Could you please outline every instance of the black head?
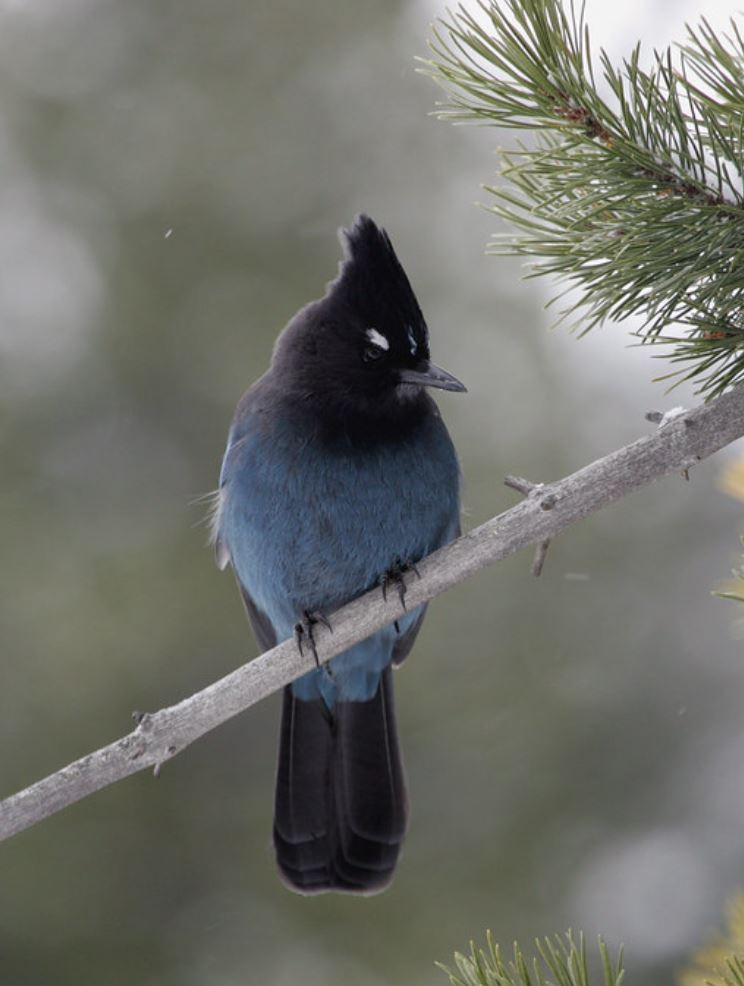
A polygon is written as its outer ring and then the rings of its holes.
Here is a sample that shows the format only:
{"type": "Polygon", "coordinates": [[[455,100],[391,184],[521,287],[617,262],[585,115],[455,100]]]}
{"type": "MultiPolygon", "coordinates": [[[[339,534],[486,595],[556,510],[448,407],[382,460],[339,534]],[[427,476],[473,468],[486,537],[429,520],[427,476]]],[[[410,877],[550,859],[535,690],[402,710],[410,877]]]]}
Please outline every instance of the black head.
{"type": "Polygon", "coordinates": [[[340,232],[344,253],[337,278],[328,285],[325,296],[300,311],[279,338],[273,364],[281,380],[341,413],[390,413],[395,405],[409,403],[421,395],[423,386],[462,391],[466,389],[457,379],[430,363],[428,330],[418,302],[386,232],[365,215],[360,215],[351,228],[340,232]]]}

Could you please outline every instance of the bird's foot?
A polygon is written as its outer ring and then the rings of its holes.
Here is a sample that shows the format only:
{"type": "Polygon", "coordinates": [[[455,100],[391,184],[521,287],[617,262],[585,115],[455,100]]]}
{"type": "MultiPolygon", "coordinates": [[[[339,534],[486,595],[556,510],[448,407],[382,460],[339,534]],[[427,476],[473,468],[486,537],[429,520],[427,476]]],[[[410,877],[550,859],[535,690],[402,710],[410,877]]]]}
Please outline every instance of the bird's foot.
{"type": "MultiPolygon", "coordinates": [[[[407,589],[406,576],[412,572],[420,579],[420,574],[415,563],[409,560],[403,561],[396,559],[389,569],[384,574],[380,582],[384,601],[386,602],[388,591],[393,587],[397,593],[399,600],[403,610],[407,609],[405,599],[407,589]]],[[[396,622],[396,630],[398,629],[396,622]]]]}
{"type": "Polygon", "coordinates": [[[303,610],[303,619],[295,625],[295,638],[301,657],[304,653],[303,648],[303,641],[308,645],[314,658],[317,667],[320,667],[314,636],[314,627],[321,623],[324,626],[332,633],[332,628],[328,618],[320,611],[312,612],[308,610],[303,610]]]}

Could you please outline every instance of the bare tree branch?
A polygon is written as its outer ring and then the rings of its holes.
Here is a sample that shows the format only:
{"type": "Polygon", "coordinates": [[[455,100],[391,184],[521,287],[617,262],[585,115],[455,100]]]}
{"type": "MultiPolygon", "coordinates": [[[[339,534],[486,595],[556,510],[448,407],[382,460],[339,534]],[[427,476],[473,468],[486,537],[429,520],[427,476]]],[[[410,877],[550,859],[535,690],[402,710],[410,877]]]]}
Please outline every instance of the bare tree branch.
{"type": "MultiPolygon", "coordinates": [[[[670,473],[684,474],[695,464],[744,435],[744,388],[739,388],[690,412],[678,409],[661,417],[655,432],[605,456],[554,484],[545,485],[512,478],[510,484],[525,494],[525,500],[426,558],[418,565],[420,577],[409,582],[405,601],[411,609],[470,577],[488,565],[530,545],[545,544],[566,527],[634,491],[670,473]]],[[[315,666],[312,655],[300,656],[295,641],[290,639],[176,705],[139,717],[137,727],[128,735],[80,759],[0,803],[0,839],[7,838],[100,789],[144,768],[159,766],[206,733],[315,666]]],[[[316,629],[318,657],[323,663],[400,616],[397,596],[384,601],[380,589],[375,589],[331,615],[332,632],[320,624],[316,629]]]]}
{"type": "MultiPolygon", "coordinates": [[[[509,475],[504,479],[504,484],[516,490],[526,496],[537,493],[544,489],[544,484],[540,483],[536,484],[520,477],[509,475]]],[[[551,539],[548,538],[537,543],[531,569],[531,573],[536,577],[541,576],[551,539]]],[[[546,510],[552,509],[555,504],[554,497],[550,494],[541,498],[541,509],[546,510]]]]}

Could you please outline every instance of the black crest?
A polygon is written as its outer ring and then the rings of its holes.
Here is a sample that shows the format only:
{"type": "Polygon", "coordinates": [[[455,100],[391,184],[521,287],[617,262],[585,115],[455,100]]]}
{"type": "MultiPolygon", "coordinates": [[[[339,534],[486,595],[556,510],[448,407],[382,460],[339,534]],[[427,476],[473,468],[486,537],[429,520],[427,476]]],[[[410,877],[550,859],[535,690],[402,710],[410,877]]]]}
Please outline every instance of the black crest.
{"type": "Polygon", "coordinates": [[[361,213],[351,227],[340,231],[340,239],[345,252],[338,276],[328,287],[327,297],[359,313],[372,325],[384,326],[389,329],[397,328],[399,332],[413,330],[420,342],[426,344],[427,331],[423,316],[407,276],[397,257],[387,232],[366,215],[361,213]]]}

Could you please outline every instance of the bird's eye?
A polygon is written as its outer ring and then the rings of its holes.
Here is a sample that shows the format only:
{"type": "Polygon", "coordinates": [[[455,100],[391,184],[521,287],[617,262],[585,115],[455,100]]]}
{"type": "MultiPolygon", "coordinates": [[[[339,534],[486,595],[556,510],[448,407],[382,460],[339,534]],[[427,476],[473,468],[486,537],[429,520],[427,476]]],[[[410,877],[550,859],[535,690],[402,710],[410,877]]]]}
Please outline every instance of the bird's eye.
{"type": "Polygon", "coordinates": [[[383,356],[385,351],[382,347],[375,345],[370,345],[363,350],[363,358],[365,362],[371,362],[379,360],[383,356]]]}
{"type": "Polygon", "coordinates": [[[366,338],[368,345],[363,352],[363,358],[365,362],[370,362],[378,360],[390,349],[390,343],[386,336],[380,332],[375,328],[369,327],[366,332],[366,338]]]}

